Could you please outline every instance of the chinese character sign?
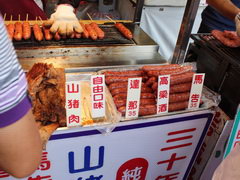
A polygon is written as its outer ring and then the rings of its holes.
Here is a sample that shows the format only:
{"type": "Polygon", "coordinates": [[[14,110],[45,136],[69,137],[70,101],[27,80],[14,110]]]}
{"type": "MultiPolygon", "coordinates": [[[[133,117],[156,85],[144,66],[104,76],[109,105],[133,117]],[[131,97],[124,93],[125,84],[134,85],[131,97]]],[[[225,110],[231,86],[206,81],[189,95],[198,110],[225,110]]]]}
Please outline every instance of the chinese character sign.
{"type": "Polygon", "coordinates": [[[128,81],[127,102],[126,107],[126,118],[134,118],[138,117],[139,107],[140,98],[141,90],[141,86],[142,78],[129,78],[128,81]]]}
{"type": "Polygon", "coordinates": [[[80,82],[76,82],[75,81],[71,82],[66,82],[66,107],[67,125],[68,127],[73,126],[78,126],[80,125],[81,117],[81,86],[80,82]]]}
{"type": "Polygon", "coordinates": [[[105,76],[103,75],[94,75],[92,76],[91,77],[91,87],[92,105],[92,117],[95,118],[104,117],[105,115],[105,80],[105,76]]]}
{"type": "Polygon", "coordinates": [[[193,77],[189,100],[188,109],[192,109],[199,108],[200,103],[201,99],[202,92],[203,86],[205,75],[204,73],[195,73],[193,77]]]}
{"type": "Polygon", "coordinates": [[[158,81],[158,86],[157,103],[157,114],[167,113],[168,111],[169,96],[170,80],[170,75],[162,75],[164,76],[159,76],[158,81]]]}

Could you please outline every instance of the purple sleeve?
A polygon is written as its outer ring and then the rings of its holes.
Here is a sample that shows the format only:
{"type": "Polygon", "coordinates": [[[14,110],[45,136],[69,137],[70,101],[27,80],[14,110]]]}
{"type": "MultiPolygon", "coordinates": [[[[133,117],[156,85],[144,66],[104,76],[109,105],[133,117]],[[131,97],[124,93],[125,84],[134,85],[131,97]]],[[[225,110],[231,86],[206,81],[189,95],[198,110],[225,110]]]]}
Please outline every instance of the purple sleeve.
{"type": "Polygon", "coordinates": [[[0,115],[0,128],[7,126],[15,122],[23,117],[28,112],[31,107],[31,105],[29,97],[26,95],[20,102],[20,103],[16,105],[16,106],[9,110],[1,114],[0,115]]]}

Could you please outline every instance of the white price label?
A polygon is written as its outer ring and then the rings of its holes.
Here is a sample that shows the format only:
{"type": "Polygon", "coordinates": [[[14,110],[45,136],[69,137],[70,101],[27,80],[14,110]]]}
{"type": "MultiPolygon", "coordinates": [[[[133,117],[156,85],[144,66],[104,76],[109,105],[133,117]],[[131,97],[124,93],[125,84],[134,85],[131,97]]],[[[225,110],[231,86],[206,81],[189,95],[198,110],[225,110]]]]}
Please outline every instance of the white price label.
{"type": "Polygon", "coordinates": [[[169,97],[170,81],[170,75],[163,75],[158,77],[158,85],[157,102],[157,114],[161,114],[169,112],[168,111],[169,101],[169,97]]]}
{"type": "Polygon", "coordinates": [[[141,92],[142,78],[129,78],[128,81],[127,99],[126,108],[126,113],[125,117],[128,119],[129,118],[134,118],[138,117],[139,111],[140,98],[141,92]]]}
{"type": "Polygon", "coordinates": [[[93,118],[97,118],[104,117],[105,115],[105,99],[106,101],[105,94],[105,76],[103,75],[95,75],[91,76],[91,87],[92,105],[92,116],[93,118]]]}
{"type": "Polygon", "coordinates": [[[80,125],[81,117],[81,86],[80,82],[74,81],[70,82],[66,82],[65,93],[66,91],[66,110],[67,126],[70,127],[74,126],[78,126],[80,125]]]}
{"type": "Polygon", "coordinates": [[[205,73],[195,73],[193,76],[192,84],[191,88],[189,101],[188,108],[189,109],[194,109],[199,108],[200,103],[201,99],[202,92],[203,86],[205,75],[205,73]]]}

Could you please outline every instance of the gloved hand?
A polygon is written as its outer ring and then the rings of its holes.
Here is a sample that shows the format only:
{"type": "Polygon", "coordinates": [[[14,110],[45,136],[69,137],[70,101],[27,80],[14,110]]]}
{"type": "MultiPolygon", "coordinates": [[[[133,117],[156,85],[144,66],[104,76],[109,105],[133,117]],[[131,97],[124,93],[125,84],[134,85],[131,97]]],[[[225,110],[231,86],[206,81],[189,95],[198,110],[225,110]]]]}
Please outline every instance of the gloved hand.
{"type": "Polygon", "coordinates": [[[238,13],[235,17],[235,21],[237,34],[240,38],[240,13],[238,13]]]}
{"type": "Polygon", "coordinates": [[[240,145],[238,144],[237,144],[224,160],[221,163],[215,171],[213,176],[212,179],[213,180],[239,180],[240,178],[240,168],[239,164],[240,160],[240,145]]]}
{"type": "Polygon", "coordinates": [[[43,25],[47,26],[51,26],[50,31],[53,33],[60,32],[58,33],[62,35],[66,35],[70,36],[74,31],[74,30],[79,33],[83,32],[83,30],[75,14],[74,13],[74,8],[70,5],[66,4],[62,4],[57,6],[56,12],[51,15],[50,20],[49,20],[43,25]]]}

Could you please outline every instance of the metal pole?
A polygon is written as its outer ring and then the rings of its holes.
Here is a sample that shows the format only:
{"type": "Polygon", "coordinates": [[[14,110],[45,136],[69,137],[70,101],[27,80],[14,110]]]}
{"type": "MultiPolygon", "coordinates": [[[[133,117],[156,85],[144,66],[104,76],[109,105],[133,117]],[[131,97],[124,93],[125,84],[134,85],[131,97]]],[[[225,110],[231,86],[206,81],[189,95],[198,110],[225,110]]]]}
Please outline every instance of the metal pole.
{"type": "Polygon", "coordinates": [[[197,12],[199,6],[200,0],[188,0],[186,5],[182,21],[178,37],[174,52],[173,57],[171,63],[173,64],[175,63],[180,64],[184,62],[184,60],[185,54],[189,39],[192,29],[197,12]]]}
{"type": "Polygon", "coordinates": [[[144,0],[137,0],[136,5],[134,17],[134,22],[140,22],[141,18],[142,11],[144,3],[144,0]]]}

